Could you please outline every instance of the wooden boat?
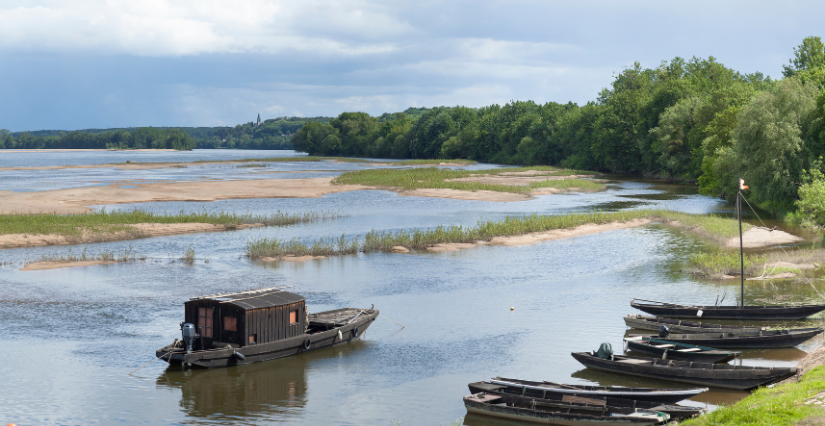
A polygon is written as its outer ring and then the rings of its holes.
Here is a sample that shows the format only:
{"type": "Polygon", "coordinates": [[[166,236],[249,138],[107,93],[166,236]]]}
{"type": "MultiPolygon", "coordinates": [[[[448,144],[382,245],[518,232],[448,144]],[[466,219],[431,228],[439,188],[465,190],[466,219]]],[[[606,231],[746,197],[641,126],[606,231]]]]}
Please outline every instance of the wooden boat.
{"type": "Polygon", "coordinates": [[[483,415],[512,420],[517,420],[534,423],[575,426],[596,425],[654,425],[669,421],[669,414],[649,410],[628,408],[612,407],[571,402],[563,403],[550,402],[512,395],[481,392],[463,397],[466,410],[470,413],[483,415]]]}
{"type": "MultiPolygon", "coordinates": [[[[576,396],[591,398],[614,398],[653,402],[660,404],[672,404],[695,396],[707,391],[709,388],[655,388],[605,387],[585,385],[575,385],[561,384],[547,381],[539,382],[499,377],[491,378],[489,383],[496,386],[516,386],[525,388],[525,395],[534,396],[549,394],[576,396]],[[532,392],[532,387],[539,387],[540,391],[532,392]]],[[[480,392],[486,389],[479,389],[480,392]]]]}
{"type": "Polygon", "coordinates": [[[737,356],[741,355],[741,352],[728,351],[724,351],[709,347],[658,339],[653,337],[641,336],[632,336],[624,339],[629,350],[659,357],[666,359],[712,363],[729,361],[737,356]]]}
{"type": "Polygon", "coordinates": [[[665,337],[650,336],[661,341],[694,345],[706,345],[721,349],[749,349],[782,348],[793,347],[823,332],[823,327],[807,328],[783,330],[770,330],[755,332],[731,333],[694,333],[690,334],[670,333],[665,337]]]}
{"type": "Polygon", "coordinates": [[[623,318],[627,326],[636,329],[658,331],[660,326],[665,325],[673,332],[686,333],[697,333],[718,332],[722,333],[735,332],[756,332],[768,330],[768,327],[760,326],[747,326],[727,325],[708,323],[661,317],[656,317],[634,314],[629,314],[623,318]]]}
{"type": "Polygon", "coordinates": [[[587,367],[605,371],[664,380],[739,390],[747,390],[792,376],[796,373],[796,368],[790,367],[759,367],[709,363],[700,363],[685,361],[664,360],[655,358],[645,358],[615,355],[610,359],[601,359],[592,352],[571,353],[575,359],[587,367]]]}
{"type": "Polygon", "coordinates": [[[743,320],[800,320],[825,310],[825,305],[766,306],[714,306],[682,305],[664,302],[644,303],[638,303],[635,298],[631,303],[632,307],[652,315],[676,318],[738,319],[743,320]]]}
{"type": "Polygon", "coordinates": [[[557,393],[546,387],[547,383],[508,379],[508,381],[498,380],[487,382],[480,382],[470,383],[468,386],[471,393],[487,392],[493,394],[503,394],[514,395],[527,400],[538,399],[543,401],[561,403],[574,402],[613,407],[638,408],[670,414],[671,419],[684,419],[700,415],[704,410],[698,407],[688,407],[663,404],[658,402],[642,401],[612,397],[597,397],[591,396],[585,397],[577,395],[557,393]]]}
{"type": "Polygon", "coordinates": [[[182,341],[178,340],[156,351],[156,356],[170,363],[211,368],[246,364],[269,360],[349,342],[361,337],[379,314],[379,310],[347,308],[311,314],[306,309],[304,297],[278,288],[269,288],[259,290],[195,297],[185,303],[185,321],[181,323],[182,341]]]}

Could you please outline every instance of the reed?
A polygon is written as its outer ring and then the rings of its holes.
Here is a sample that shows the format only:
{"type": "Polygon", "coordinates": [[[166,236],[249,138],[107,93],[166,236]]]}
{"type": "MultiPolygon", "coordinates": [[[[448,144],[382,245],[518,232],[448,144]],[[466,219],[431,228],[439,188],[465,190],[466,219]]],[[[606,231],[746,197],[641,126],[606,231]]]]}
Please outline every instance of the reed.
{"type": "Polygon", "coordinates": [[[712,426],[735,425],[770,426],[812,425],[821,424],[825,420],[822,407],[815,404],[806,404],[806,401],[825,390],[825,366],[818,366],[802,376],[799,382],[788,383],[777,385],[771,388],[761,387],[743,400],[729,406],[723,406],[709,413],[695,419],[691,419],[679,423],[685,426],[712,426]]]}
{"type": "Polygon", "coordinates": [[[562,189],[583,188],[590,191],[604,189],[605,185],[601,183],[582,179],[572,179],[538,182],[527,185],[504,185],[467,181],[469,179],[486,175],[496,175],[535,171],[552,172],[552,176],[568,176],[594,173],[553,168],[549,166],[539,166],[535,167],[507,168],[474,171],[464,170],[451,170],[434,167],[405,169],[374,169],[354,171],[345,173],[333,179],[332,183],[340,185],[347,184],[355,184],[401,190],[412,190],[424,188],[449,189],[472,191],[477,191],[481,190],[529,194],[534,188],[549,187],[554,187],[562,189]]]}
{"type": "MultiPolygon", "coordinates": [[[[627,210],[615,212],[596,211],[558,215],[544,215],[534,214],[518,217],[508,217],[500,221],[481,221],[474,227],[466,227],[454,225],[422,229],[387,231],[370,231],[362,239],[359,235],[347,241],[343,236],[336,240],[323,238],[309,243],[296,239],[285,241],[264,238],[247,242],[246,255],[251,258],[312,255],[337,255],[361,252],[391,251],[393,247],[401,246],[411,250],[423,250],[436,244],[445,243],[475,243],[479,241],[489,241],[496,237],[511,236],[562,229],[569,229],[588,224],[605,224],[615,222],[627,222],[639,219],[659,220],[671,226],[684,227],[683,223],[689,223],[688,229],[695,230],[707,222],[721,233],[724,238],[738,231],[736,220],[707,216],[702,216],[664,210],[627,210]]],[[[751,225],[742,224],[745,228],[751,225]]]]}
{"type": "Polygon", "coordinates": [[[83,251],[79,253],[73,253],[72,248],[64,253],[54,253],[41,256],[36,262],[70,262],[93,261],[103,261],[128,262],[147,259],[145,255],[139,256],[130,246],[122,251],[115,251],[107,250],[101,251],[96,254],[89,254],[88,247],[84,247],[83,251]]]}
{"type": "Polygon", "coordinates": [[[192,244],[188,245],[190,246],[184,250],[182,255],[179,260],[190,265],[194,264],[195,260],[195,250],[192,242],[192,244]]]}
{"type": "MultiPolygon", "coordinates": [[[[777,274],[785,272],[790,272],[799,275],[805,274],[801,269],[793,267],[770,267],[766,265],[784,262],[795,264],[813,264],[816,269],[822,268],[819,263],[825,256],[825,249],[797,249],[789,251],[774,252],[763,254],[745,254],[743,260],[746,275],[757,276],[764,274],[777,274]]],[[[740,275],[739,252],[733,251],[722,251],[695,254],[690,257],[687,272],[697,275],[714,278],[719,278],[725,275],[740,275]]]]}
{"type": "Polygon", "coordinates": [[[94,213],[61,215],[53,213],[47,214],[22,214],[0,215],[0,235],[11,234],[44,235],[61,235],[69,239],[80,237],[85,234],[138,233],[138,231],[128,225],[143,223],[205,223],[224,226],[228,229],[233,229],[242,224],[262,224],[266,226],[280,226],[336,219],[347,215],[334,212],[310,212],[294,214],[281,212],[265,215],[241,214],[222,212],[197,212],[187,213],[182,211],[176,214],[160,214],[139,210],[110,212],[105,209],[94,213]]]}

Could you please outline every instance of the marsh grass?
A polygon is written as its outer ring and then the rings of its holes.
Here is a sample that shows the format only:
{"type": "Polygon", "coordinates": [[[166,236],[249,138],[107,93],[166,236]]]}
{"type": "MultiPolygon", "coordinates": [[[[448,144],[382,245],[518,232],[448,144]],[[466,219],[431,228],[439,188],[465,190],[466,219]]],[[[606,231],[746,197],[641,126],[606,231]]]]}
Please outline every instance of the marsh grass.
{"type": "Polygon", "coordinates": [[[757,426],[779,426],[803,424],[819,424],[825,414],[821,406],[804,403],[810,398],[825,390],[825,366],[819,366],[806,373],[799,382],[778,385],[771,388],[760,388],[744,399],[733,405],[721,407],[703,416],[679,423],[686,426],[748,425],[757,426]],[[818,418],[814,423],[806,423],[805,419],[818,418]]]}
{"type": "Polygon", "coordinates": [[[192,243],[184,250],[182,256],[178,259],[181,261],[190,265],[194,264],[195,260],[195,250],[192,243]]]}
{"type": "Polygon", "coordinates": [[[374,169],[354,171],[345,173],[333,179],[332,183],[337,185],[354,184],[404,190],[412,190],[424,188],[449,189],[472,191],[483,190],[527,194],[534,188],[547,187],[554,187],[562,189],[581,188],[588,190],[600,190],[605,188],[604,184],[582,179],[576,179],[536,182],[528,186],[501,185],[476,182],[458,181],[456,180],[477,177],[485,175],[496,175],[529,171],[542,171],[553,172],[551,176],[566,176],[587,174],[592,176],[593,172],[583,172],[572,170],[559,169],[548,166],[537,166],[535,167],[507,168],[471,171],[467,170],[451,170],[434,167],[406,169],[374,169]]]}
{"type": "Polygon", "coordinates": [[[84,247],[83,251],[79,253],[73,253],[71,248],[65,253],[54,253],[46,255],[42,255],[36,262],[69,262],[92,261],[103,261],[126,262],[141,260],[146,260],[146,256],[138,256],[130,245],[129,247],[119,252],[108,250],[101,251],[96,254],[92,254],[88,253],[88,247],[84,247]]]}
{"type": "Polygon", "coordinates": [[[279,212],[267,215],[239,214],[222,212],[216,213],[207,212],[187,213],[182,211],[176,214],[159,214],[138,210],[109,212],[104,209],[98,212],[66,215],[52,214],[22,214],[0,215],[0,235],[11,234],[44,235],[61,235],[71,241],[86,236],[103,235],[123,233],[136,238],[142,236],[139,230],[128,225],[143,223],[205,223],[225,226],[227,230],[234,229],[243,224],[262,224],[266,226],[280,226],[337,219],[346,215],[334,212],[310,212],[295,214],[279,212]]]}
{"type": "Polygon", "coordinates": [[[253,259],[265,257],[280,257],[288,255],[341,255],[362,252],[389,251],[396,246],[401,246],[411,250],[423,250],[436,244],[447,243],[475,243],[481,241],[489,241],[496,237],[511,236],[562,229],[568,229],[587,224],[605,224],[613,222],[627,222],[638,219],[648,219],[661,221],[671,226],[682,227],[706,235],[703,226],[707,224],[721,234],[718,241],[724,241],[731,235],[738,232],[736,220],[707,216],[702,216],[664,210],[626,210],[628,211],[608,212],[595,211],[551,216],[534,214],[520,217],[508,217],[501,221],[481,221],[474,227],[452,226],[438,226],[434,228],[390,231],[371,231],[362,238],[358,236],[348,240],[343,236],[336,239],[332,238],[316,240],[308,244],[298,239],[287,241],[263,238],[247,242],[246,255],[253,259]],[[684,223],[690,224],[687,228],[684,223]]]}
{"type": "MultiPolygon", "coordinates": [[[[804,271],[798,268],[777,266],[778,267],[767,267],[766,264],[772,264],[778,262],[785,262],[797,264],[809,263],[820,269],[819,263],[825,256],[825,249],[797,249],[792,251],[773,252],[765,254],[746,254],[744,258],[745,272],[746,276],[759,276],[765,274],[776,274],[787,272],[804,275],[804,271]]],[[[731,249],[730,251],[720,251],[709,253],[699,253],[692,255],[689,259],[689,265],[687,272],[697,275],[714,278],[719,278],[723,275],[740,275],[739,252],[731,249]]]]}
{"type": "Polygon", "coordinates": [[[473,165],[477,164],[477,161],[469,160],[458,159],[448,160],[426,159],[417,159],[413,160],[406,160],[389,163],[395,165],[453,165],[458,166],[473,165]]]}
{"type": "Polygon", "coordinates": [[[241,164],[235,167],[240,168],[261,168],[268,167],[268,165],[261,163],[250,163],[246,164],[241,164]]]}

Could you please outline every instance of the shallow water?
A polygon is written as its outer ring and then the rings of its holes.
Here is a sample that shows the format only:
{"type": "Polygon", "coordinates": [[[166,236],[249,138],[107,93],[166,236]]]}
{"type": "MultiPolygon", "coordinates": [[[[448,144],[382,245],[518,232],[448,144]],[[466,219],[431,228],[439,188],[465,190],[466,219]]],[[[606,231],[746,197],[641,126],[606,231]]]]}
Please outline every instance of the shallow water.
{"type": "MultiPolygon", "coordinates": [[[[631,297],[712,304],[718,295],[727,294],[726,303],[738,300],[738,282],[704,282],[679,272],[690,253],[712,248],[706,243],[680,231],[655,225],[517,247],[487,246],[452,253],[366,254],[298,263],[265,264],[242,257],[247,240],[264,237],[313,239],[344,234],[351,238],[373,230],[394,230],[453,224],[472,226],[479,220],[534,213],[551,214],[593,209],[666,208],[695,213],[730,213],[727,203],[697,194],[688,185],[616,179],[604,193],[543,196],[527,202],[501,203],[398,196],[389,191],[358,191],[308,199],[223,200],[211,203],[154,203],[110,206],[106,209],[146,209],[155,211],[206,210],[245,213],[332,211],[348,214],[346,218],[311,224],[72,246],[73,252],[133,249],[147,260],[130,263],[58,270],[20,271],[22,264],[46,254],[67,252],[70,247],[43,247],[0,251],[0,325],[7,357],[0,369],[6,391],[0,394],[0,421],[22,424],[108,424],[112,423],[203,424],[389,424],[391,420],[414,425],[446,424],[466,414],[461,401],[469,383],[498,375],[561,382],[632,386],[684,386],[586,370],[568,354],[609,342],[620,352],[631,297]],[[381,318],[371,326],[362,342],[253,365],[207,371],[169,368],[156,361],[129,377],[128,373],[151,361],[155,350],[178,338],[183,302],[192,296],[279,285],[305,295],[310,311],[374,304],[385,316],[406,326],[405,330],[381,318]],[[197,252],[194,266],[177,260],[188,246],[197,252]]],[[[744,352],[741,364],[790,366],[820,344],[819,337],[792,349],[744,352]]],[[[792,301],[813,301],[817,295],[811,287],[780,282],[747,282],[746,304],[779,293],[792,295],[792,301]]],[[[688,403],[703,405],[736,402],[747,393],[714,390],[688,403]]],[[[316,163],[291,163],[310,170],[316,163]]],[[[466,424],[488,424],[471,417],[466,424]]],[[[78,184],[69,177],[60,182],[67,185],[78,184]]],[[[181,179],[199,178],[183,173],[181,179]]]]}

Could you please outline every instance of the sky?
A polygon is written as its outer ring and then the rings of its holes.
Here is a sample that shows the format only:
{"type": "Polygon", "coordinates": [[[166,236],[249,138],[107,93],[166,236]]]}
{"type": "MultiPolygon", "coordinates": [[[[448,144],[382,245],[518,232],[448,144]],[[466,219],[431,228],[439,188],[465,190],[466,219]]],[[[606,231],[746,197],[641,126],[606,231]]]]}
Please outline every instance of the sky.
{"type": "Polygon", "coordinates": [[[0,127],[11,131],[156,126],[230,126],[255,120],[259,112],[263,119],[285,116],[334,116],[346,111],[362,111],[375,115],[417,107],[456,106],[481,107],[516,100],[583,104],[596,99],[600,90],[609,86],[614,76],[637,61],[649,69],[675,57],[714,57],[721,63],[743,73],[761,72],[776,79],[804,37],[822,34],[825,1],[704,1],[676,2],[650,1],[448,1],[382,2],[366,0],[313,1],[214,0],[0,0],[0,127]]]}

